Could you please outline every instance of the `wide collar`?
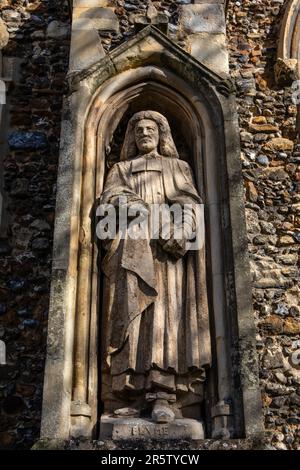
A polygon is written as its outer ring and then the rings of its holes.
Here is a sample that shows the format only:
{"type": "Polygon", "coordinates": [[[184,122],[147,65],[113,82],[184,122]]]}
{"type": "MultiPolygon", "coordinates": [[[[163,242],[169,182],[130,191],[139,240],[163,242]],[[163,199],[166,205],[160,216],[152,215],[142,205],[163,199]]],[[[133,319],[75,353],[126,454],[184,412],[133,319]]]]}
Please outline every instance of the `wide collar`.
{"type": "Polygon", "coordinates": [[[132,173],[136,173],[146,171],[155,171],[162,172],[162,157],[155,151],[153,151],[148,154],[140,156],[139,156],[131,162],[131,171],[132,173]]]}

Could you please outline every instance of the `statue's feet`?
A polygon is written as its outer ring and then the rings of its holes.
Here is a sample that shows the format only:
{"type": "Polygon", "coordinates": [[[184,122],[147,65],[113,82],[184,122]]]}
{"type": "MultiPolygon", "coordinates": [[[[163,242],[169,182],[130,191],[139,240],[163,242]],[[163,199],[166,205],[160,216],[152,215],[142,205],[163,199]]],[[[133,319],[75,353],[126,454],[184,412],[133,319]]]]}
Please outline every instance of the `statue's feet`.
{"type": "Polygon", "coordinates": [[[114,411],[114,416],[120,418],[124,418],[129,417],[133,418],[134,417],[139,417],[139,412],[137,409],[128,407],[124,407],[126,408],[121,408],[114,411]]]}
{"type": "Polygon", "coordinates": [[[168,405],[166,401],[166,403],[156,402],[159,400],[157,400],[153,407],[152,414],[152,420],[157,423],[167,423],[171,422],[175,419],[175,415],[171,408],[168,405]]]}

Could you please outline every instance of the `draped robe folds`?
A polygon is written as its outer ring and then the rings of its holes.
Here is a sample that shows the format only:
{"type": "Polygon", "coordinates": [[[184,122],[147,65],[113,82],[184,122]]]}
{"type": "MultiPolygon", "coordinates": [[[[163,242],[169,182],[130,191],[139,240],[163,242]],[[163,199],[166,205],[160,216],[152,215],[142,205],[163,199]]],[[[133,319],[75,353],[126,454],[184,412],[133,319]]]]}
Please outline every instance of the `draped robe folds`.
{"type": "MultiPolygon", "coordinates": [[[[210,365],[211,355],[205,273],[205,255],[204,242],[198,251],[189,251],[181,258],[177,260],[167,253],[157,241],[146,237],[142,239],[122,238],[118,232],[115,239],[105,244],[107,249],[102,264],[104,275],[104,285],[102,351],[102,369],[110,376],[112,393],[122,393],[130,390],[134,393],[154,390],[158,388],[173,393],[190,391],[197,394],[197,386],[205,380],[205,369],[210,365]]],[[[147,206],[153,203],[171,205],[175,203],[196,205],[201,202],[193,181],[191,170],[187,163],[177,158],[163,157],[156,153],[115,164],[108,175],[100,203],[118,206],[121,196],[126,196],[128,202],[137,201],[147,206]]]]}

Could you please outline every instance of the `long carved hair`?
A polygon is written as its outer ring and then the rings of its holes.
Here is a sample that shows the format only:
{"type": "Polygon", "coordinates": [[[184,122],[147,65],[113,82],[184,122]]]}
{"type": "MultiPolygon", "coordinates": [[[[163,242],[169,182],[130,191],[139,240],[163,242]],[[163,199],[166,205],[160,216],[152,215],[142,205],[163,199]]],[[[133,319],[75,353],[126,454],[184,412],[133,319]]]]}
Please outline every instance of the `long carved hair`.
{"type": "Polygon", "coordinates": [[[171,134],[171,131],[167,119],[159,113],[155,111],[148,110],[139,112],[133,115],[131,119],[129,120],[121,153],[121,160],[130,160],[138,155],[138,149],[136,145],[135,134],[135,127],[138,122],[143,119],[149,119],[153,121],[157,124],[159,132],[159,143],[158,148],[159,154],[165,157],[179,158],[177,150],[171,134]]]}

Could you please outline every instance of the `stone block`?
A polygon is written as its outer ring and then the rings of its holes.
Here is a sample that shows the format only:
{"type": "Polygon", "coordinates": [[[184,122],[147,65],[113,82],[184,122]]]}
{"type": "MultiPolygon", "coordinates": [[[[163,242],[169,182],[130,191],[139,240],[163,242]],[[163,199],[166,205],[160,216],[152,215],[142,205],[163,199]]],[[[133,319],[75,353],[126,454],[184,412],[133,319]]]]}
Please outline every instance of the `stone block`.
{"type": "Polygon", "coordinates": [[[221,33],[225,34],[226,30],[224,10],[223,6],[220,4],[204,3],[199,4],[187,5],[182,7],[180,19],[181,26],[186,32],[190,34],[199,33],[210,33],[217,34],[221,33]]]}
{"type": "Polygon", "coordinates": [[[89,8],[100,7],[104,7],[107,5],[108,1],[106,0],[74,0],[73,3],[73,8],[89,8]]]}
{"type": "Polygon", "coordinates": [[[69,70],[70,72],[75,71],[82,70],[87,68],[98,61],[105,56],[104,51],[98,34],[96,29],[73,29],[72,36],[70,53],[69,70]]]}
{"type": "Polygon", "coordinates": [[[103,18],[107,19],[108,18],[117,19],[117,17],[114,12],[114,8],[106,8],[100,7],[94,8],[96,7],[90,8],[78,8],[74,9],[73,13],[75,14],[75,17],[85,18],[89,18],[93,19],[98,18],[103,18]]]}
{"type": "Polygon", "coordinates": [[[0,50],[6,46],[8,42],[9,38],[9,34],[7,30],[6,26],[2,19],[0,17],[0,50]]]}
{"type": "Polygon", "coordinates": [[[178,439],[182,440],[186,439],[191,440],[199,440],[204,439],[204,434],[203,423],[194,419],[189,419],[185,418],[181,419],[177,419],[169,423],[163,424],[158,424],[146,419],[136,418],[115,418],[105,415],[101,417],[100,426],[100,439],[103,440],[107,439],[120,440],[134,439],[141,440],[158,439],[163,440],[178,439]]]}
{"type": "Polygon", "coordinates": [[[190,50],[191,55],[208,67],[210,69],[219,74],[229,74],[229,67],[228,52],[226,44],[226,38],[224,34],[214,34],[213,36],[209,33],[200,33],[189,36],[190,50]]]}
{"type": "Polygon", "coordinates": [[[107,8],[91,8],[89,9],[81,9],[79,17],[74,19],[72,26],[73,31],[80,29],[91,29],[93,28],[97,30],[108,30],[114,32],[119,32],[119,22],[117,17],[115,14],[113,9],[107,8]]]}

